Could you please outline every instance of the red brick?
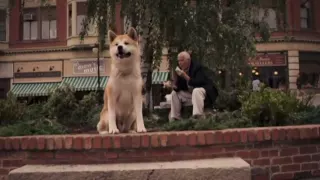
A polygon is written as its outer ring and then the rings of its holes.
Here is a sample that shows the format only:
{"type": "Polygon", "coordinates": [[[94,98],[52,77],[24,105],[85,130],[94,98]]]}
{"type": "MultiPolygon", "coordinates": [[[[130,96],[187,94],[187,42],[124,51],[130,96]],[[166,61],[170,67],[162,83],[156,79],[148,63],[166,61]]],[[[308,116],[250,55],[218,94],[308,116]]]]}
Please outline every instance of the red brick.
{"type": "Polygon", "coordinates": [[[54,145],[54,141],[53,137],[48,137],[50,138],[46,138],[46,149],[49,150],[53,150],[55,148],[54,145]]]}
{"type": "Polygon", "coordinates": [[[74,137],[73,139],[73,143],[72,148],[76,150],[80,150],[83,149],[83,138],[78,136],[79,137],[74,137]]]}
{"type": "Polygon", "coordinates": [[[280,166],[271,166],[270,169],[272,174],[279,172],[280,172],[280,166]]]}
{"type": "Polygon", "coordinates": [[[187,144],[187,135],[185,134],[178,134],[178,144],[181,146],[186,146],[187,144]]]}
{"type": "Polygon", "coordinates": [[[22,138],[21,139],[21,149],[24,150],[28,149],[28,141],[29,143],[28,139],[30,138],[24,137],[22,138]]]}
{"type": "Polygon", "coordinates": [[[320,170],[314,170],[313,172],[312,170],[312,175],[315,176],[320,176],[320,170]]]}
{"type": "Polygon", "coordinates": [[[198,145],[205,145],[206,143],[205,134],[200,132],[200,133],[197,134],[198,145]]]}
{"type": "Polygon", "coordinates": [[[314,127],[315,128],[312,128],[310,132],[311,134],[311,138],[318,138],[319,137],[319,133],[318,128],[314,127]]]}
{"type": "Polygon", "coordinates": [[[193,146],[197,145],[197,137],[195,133],[192,133],[188,135],[188,145],[193,146]]]}
{"type": "Polygon", "coordinates": [[[305,147],[300,147],[300,154],[308,154],[317,153],[317,147],[315,146],[303,146],[305,147]]]}
{"type": "Polygon", "coordinates": [[[131,135],[126,135],[124,136],[120,136],[120,143],[121,141],[120,145],[121,143],[120,147],[116,147],[119,148],[126,148],[124,149],[131,148],[132,146],[132,142],[131,135]]]}
{"type": "Polygon", "coordinates": [[[267,140],[271,140],[271,134],[270,129],[264,129],[263,131],[264,135],[264,139],[267,140]]]}
{"type": "Polygon", "coordinates": [[[248,141],[251,142],[255,142],[256,140],[256,136],[257,136],[255,131],[253,130],[249,131],[248,132],[248,141]]]}
{"type": "Polygon", "coordinates": [[[269,157],[269,151],[268,150],[264,150],[259,153],[261,153],[261,157],[269,157]]]}
{"type": "Polygon", "coordinates": [[[25,165],[23,161],[24,160],[3,160],[3,167],[20,167],[24,165],[25,165]]]}
{"type": "MultiPolygon", "coordinates": [[[[103,136],[102,139],[102,146],[104,149],[108,149],[112,148],[112,138],[109,136],[103,136]]],[[[99,143],[99,141],[99,139],[95,140],[98,141],[98,142],[95,143],[99,143]]]]}
{"type": "Polygon", "coordinates": [[[168,134],[166,133],[162,135],[160,135],[160,146],[162,147],[166,147],[168,142],[168,134]]]}
{"type": "Polygon", "coordinates": [[[269,180],[269,175],[253,175],[252,180],[269,180]]]}
{"type": "Polygon", "coordinates": [[[262,130],[257,130],[256,135],[257,142],[258,141],[264,141],[264,131],[262,130]]]}
{"type": "Polygon", "coordinates": [[[55,149],[58,149],[59,150],[63,148],[63,141],[62,137],[55,137],[54,139],[55,145],[55,149]]]}
{"type": "Polygon", "coordinates": [[[292,162],[292,158],[290,157],[281,157],[277,158],[273,158],[272,160],[272,164],[275,165],[276,165],[291,164],[292,162]]]}
{"type": "Polygon", "coordinates": [[[282,165],[281,168],[281,172],[291,172],[300,171],[300,164],[289,164],[287,165],[282,165]]]}
{"type": "Polygon", "coordinates": [[[223,143],[227,143],[228,144],[232,142],[232,133],[229,131],[224,131],[223,134],[223,143]]]}
{"type": "Polygon", "coordinates": [[[64,148],[67,149],[71,149],[73,146],[73,138],[69,136],[67,137],[65,137],[64,140],[64,148]]]}
{"type": "Polygon", "coordinates": [[[240,132],[239,131],[235,131],[231,133],[232,141],[234,143],[240,143],[241,141],[240,136],[240,132]]]}
{"type": "Polygon", "coordinates": [[[43,137],[38,137],[37,140],[37,148],[38,150],[42,150],[45,149],[45,145],[46,147],[45,142],[45,138],[43,137]]]}
{"type": "Polygon", "coordinates": [[[205,140],[207,145],[211,145],[214,144],[214,136],[212,132],[209,132],[205,133],[205,140]]]}
{"type": "Polygon", "coordinates": [[[151,135],[151,146],[154,147],[159,147],[159,142],[158,135],[151,135]]]}
{"type": "Polygon", "coordinates": [[[299,154],[299,149],[297,148],[285,148],[281,150],[280,151],[280,156],[291,156],[299,154]]]}
{"type": "Polygon", "coordinates": [[[92,142],[92,148],[95,149],[101,149],[102,147],[102,137],[100,136],[94,136],[92,142]]]}
{"type": "Polygon", "coordinates": [[[256,166],[269,166],[270,164],[270,159],[269,158],[265,158],[263,159],[257,159],[253,160],[253,165],[256,166]]]}
{"type": "Polygon", "coordinates": [[[119,149],[120,147],[121,149],[121,137],[117,135],[116,135],[112,137],[111,138],[113,142],[113,148],[119,149]]]}
{"type": "Polygon", "coordinates": [[[313,154],[312,157],[312,161],[320,161],[320,154],[313,154]]]}
{"type": "Polygon", "coordinates": [[[145,135],[141,136],[141,147],[142,147],[146,148],[150,146],[150,136],[148,135],[145,135]]]}
{"type": "Polygon", "coordinates": [[[105,152],[104,154],[107,159],[114,159],[118,158],[118,154],[115,152],[105,152]]]}
{"type": "Polygon", "coordinates": [[[302,171],[311,170],[317,170],[319,167],[318,163],[314,162],[310,162],[312,163],[305,163],[301,164],[301,169],[302,171]]]}
{"type": "Polygon", "coordinates": [[[5,145],[5,139],[4,138],[0,138],[0,150],[4,149],[5,145]]]}
{"type": "Polygon", "coordinates": [[[240,138],[242,143],[244,143],[248,142],[248,136],[246,131],[240,131],[240,138]]]}
{"type": "Polygon", "coordinates": [[[92,137],[84,137],[84,149],[91,149],[92,147],[92,137]]]}
{"type": "Polygon", "coordinates": [[[271,179],[274,180],[292,180],[294,176],[293,173],[277,173],[273,175],[271,179]]]}
{"type": "MultiPolygon", "coordinates": [[[[0,178],[1,176],[2,175],[8,175],[10,171],[10,168],[0,168],[0,178]]],[[[0,179],[1,180],[1,177],[0,179]]]]}
{"type": "Polygon", "coordinates": [[[272,129],[271,134],[271,139],[274,141],[278,141],[279,139],[279,130],[277,129],[272,129]]]}
{"type": "Polygon", "coordinates": [[[221,153],[225,152],[224,151],[224,148],[223,147],[215,146],[211,146],[207,147],[202,147],[200,150],[203,154],[208,155],[216,154],[221,153]]]}
{"type": "Polygon", "coordinates": [[[139,148],[140,146],[140,140],[141,138],[140,137],[142,136],[138,135],[133,135],[131,141],[132,139],[132,148],[139,148]]]}
{"type": "Polygon", "coordinates": [[[38,151],[34,152],[29,152],[29,158],[34,159],[52,159],[54,156],[53,152],[45,152],[38,151]]]}
{"type": "Polygon", "coordinates": [[[241,159],[246,159],[250,157],[250,152],[248,151],[238,151],[237,153],[236,151],[236,156],[239,157],[243,158],[241,159]]]}
{"type": "Polygon", "coordinates": [[[309,133],[308,133],[310,129],[308,128],[302,128],[302,127],[298,130],[300,130],[300,138],[303,139],[308,139],[309,137],[309,133]]]}
{"type": "Polygon", "coordinates": [[[223,141],[223,135],[221,131],[216,131],[214,134],[214,144],[221,144],[223,141]]]}
{"type": "Polygon", "coordinates": [[[172,133],[174,134],[169,134],[168,137],[168,144],[166,145],[171,146],[177,146],[178,144],[178,137],[176,133],[172,133]]]}
{"type": "Polygon", "coordinates": [[[19,150],[20,146],[20,138],[13,138],[11,139],[12,145],[12,149],[17,150],[19,150]]]}
{"type": "Polygon", "coordinates": [[[310,162],[311,160],[311,156],[309,155],[300,155],[298,156],[294,156],[293,159],[294,164],[295,163],[310,162]]]}
{"type": "Polygon", "coordinates": [[[275,157],[279,156],[279,150],[269,150],[269,157],[275,157]]]}

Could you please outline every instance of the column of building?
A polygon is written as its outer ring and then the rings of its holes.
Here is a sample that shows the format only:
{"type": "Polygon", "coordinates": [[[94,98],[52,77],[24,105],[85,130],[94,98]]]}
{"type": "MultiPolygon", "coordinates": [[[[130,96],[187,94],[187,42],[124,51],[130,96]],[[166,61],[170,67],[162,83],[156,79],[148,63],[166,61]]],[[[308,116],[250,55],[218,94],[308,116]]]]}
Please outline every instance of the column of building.
{"type": "Polygon", "coordinates": [[[296,86],[297,79],[299,72],[299,51],[295,50],[293,51],[288,51],[288,63],[289,81],[289,89],[295,90],[296,88],[297,90],[297,84],[296,86]]]}

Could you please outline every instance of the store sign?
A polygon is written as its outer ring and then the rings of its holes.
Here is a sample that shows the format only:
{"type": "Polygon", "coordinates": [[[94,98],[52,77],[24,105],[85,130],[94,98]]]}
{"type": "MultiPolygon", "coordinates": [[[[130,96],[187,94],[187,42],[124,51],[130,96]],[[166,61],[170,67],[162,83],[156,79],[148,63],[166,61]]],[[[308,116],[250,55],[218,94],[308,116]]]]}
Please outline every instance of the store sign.
{"type": "Polygon", "coordinates": [[[287,65],[286,61],[286,57],[285,54],[264,54],[262,55],[258,55],[255,57],[249,60],[249,64],[252,66],[258,67],[267,66],[285,66],[287,65]]]}
{"type": "MultiPolygon", "coordinates": [[[[86,61],[80,60],[82,61],[77,61],[73,63],[73,74],[97,74],[98,70],[98,68],[97,61],[91,61],[93,60],[87,61],[86,61]]],[[[105,71],[105,62],[104,60],[100,60],[100,73],[106,72],[105,71]]]]}
{"type": "Polygon", "coordinates": [[[14,77],[17,78],[31,78],[48,77],[61,77],[61,71],[49,71],[47,72],[18,72],[14,73],[14,77]]]}

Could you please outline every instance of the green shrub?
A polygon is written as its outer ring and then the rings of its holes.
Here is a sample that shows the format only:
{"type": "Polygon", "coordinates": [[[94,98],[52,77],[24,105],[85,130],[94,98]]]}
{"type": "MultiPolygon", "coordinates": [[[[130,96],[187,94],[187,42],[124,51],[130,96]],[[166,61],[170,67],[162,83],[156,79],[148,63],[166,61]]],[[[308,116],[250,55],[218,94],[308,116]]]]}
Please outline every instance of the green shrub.
{"type": "Polygon", "coordinates": [[[270,126],[281,125],[285,125],[290,124],[290,114],[308,109],[310,106],[310,100],[301,100],[303,101],[297,99],[295,94],[288,92],[284,92],[268,88],[265,88],[258,92],[253,92],[248,95],[240,97],[242,105],[241,110],[244,116],[245,116],[252,120],[256,125],[261,126],[269,125],[270,126]]]}
{"type": "Polygon", "coordinates": [[[77,123],[77,125],[82,126],[86,126],[95,127],[99,120],[99,117],[102,106],[98,104],[97,97],[98,97],[98,93],[94,92],[92,92],[87,95],[86,95],[80,100],[75,109],[72,113],[72,117],[71,118],[73,122],[77,123]]]}
{"type": "Polygon", "coordinates": [[[78,125],[76,124],[80,123],[71,118],[72,116],[73,111],[75,111],[77,107],[77,101],[74,94],[74,91],[70,86],[66,85],[56,89],[51,93],[47,102],[44,106],[44,113],[47,114],[49,119],[55,119],[60,123],[67,126],[78,125]]]}
{"type": "Polygon", "coordinates": [[[55,120],[41,119],[36,119],[38,120],[33,120],[17,122],[17,123],[1,127],[0,130],[0,136],[15,136],[34,135],[44,135],[59,134],[63,134],[67,133],[67,129],[56,121],[55,120]]]}
{"type": "Polygon", "coordinates": [[[21,120],[24,115],[26,108],[26,104],[18,102],[16,98],[16,97],[13,96],[13,94],[9,93],[7,99],[1,100],[0,101],[0,125],[7,125],[15,123],[20,120],[21,120]]]}

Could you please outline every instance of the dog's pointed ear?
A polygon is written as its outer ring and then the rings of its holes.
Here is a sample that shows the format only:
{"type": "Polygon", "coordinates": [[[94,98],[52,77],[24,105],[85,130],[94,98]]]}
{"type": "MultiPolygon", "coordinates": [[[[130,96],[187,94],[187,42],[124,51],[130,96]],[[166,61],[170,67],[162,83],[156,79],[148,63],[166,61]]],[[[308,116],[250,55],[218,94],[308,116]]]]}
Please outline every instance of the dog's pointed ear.
{"type": "Polygon", "coordinates": [[[130,27],[128,31],[128,36],[134,40],[134,41],[138,41],[138,35],[136,30],[132,27],[130,27]]]}
{"type": "Polygon", "coordinates": [[[117,37],[116,33],[115,33],[111,30],[108,31],[108,36],[109,42],[111,42],[117,37]]]}

